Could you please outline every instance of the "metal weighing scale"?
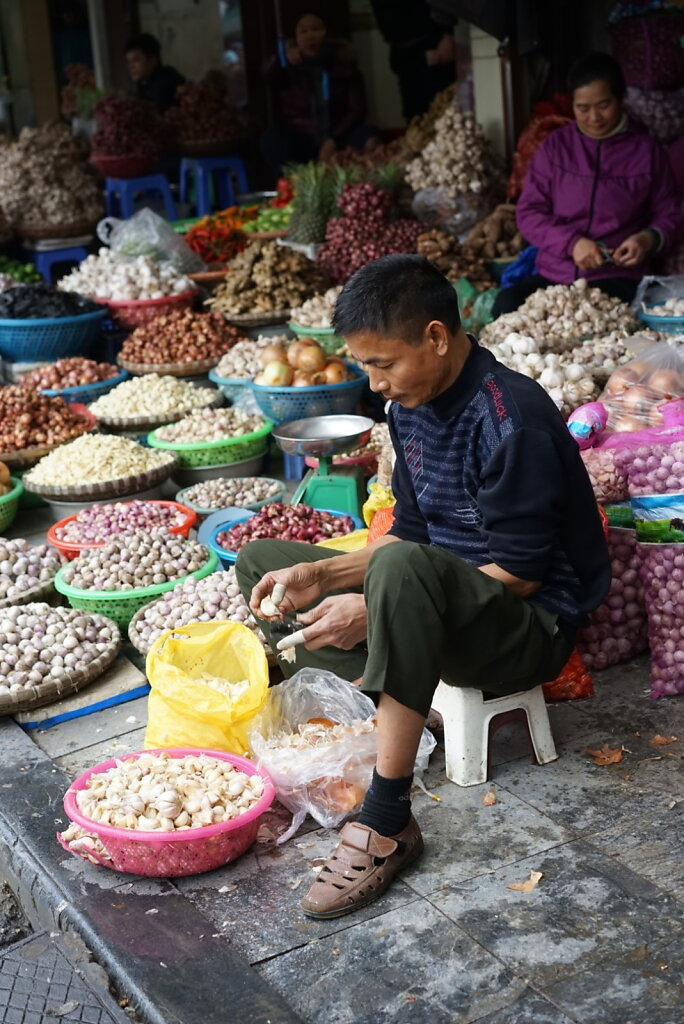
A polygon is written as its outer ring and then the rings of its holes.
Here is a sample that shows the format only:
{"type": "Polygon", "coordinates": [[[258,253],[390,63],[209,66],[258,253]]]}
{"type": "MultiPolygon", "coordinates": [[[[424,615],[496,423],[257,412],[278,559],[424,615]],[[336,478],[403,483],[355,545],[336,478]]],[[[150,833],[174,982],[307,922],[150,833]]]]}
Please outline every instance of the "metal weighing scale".
{"type": "Polygon", "coordinates": [[[292,498],[292,504],[303,503],[318,508],[338,511],[359,516],[366,497],[365,482],[361,468],[356,466],[334,467],[338,471],[331,472],[332,457],[362,446],[369,440],[374,421],[367,417],[355,415],[330,415],[296,420],[282,424],[274,429],[272,437],[285,454],[303,457],[316,457],[319,466],[308,470],[292,498]]]}

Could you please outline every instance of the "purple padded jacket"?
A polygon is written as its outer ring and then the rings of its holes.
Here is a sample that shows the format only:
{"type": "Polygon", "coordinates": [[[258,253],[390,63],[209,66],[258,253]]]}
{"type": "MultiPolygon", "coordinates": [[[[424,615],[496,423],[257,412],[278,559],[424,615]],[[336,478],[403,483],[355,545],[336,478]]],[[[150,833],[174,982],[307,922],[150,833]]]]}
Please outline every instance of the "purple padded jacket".
{"type": "Polygon", "coordinates": [[[625,131],[602,140],[593,139],[583,134],[574,123],[557,130],[547,137],[534,155],[517,206],[517,225],[524,238],[539,249],[536,260],[536,271],[553,282],[568,284],[580,276],[593,280],[608,277],[639,278],[648,271],[648,262],[634,267],[619,267],[609,262],[597,270],[581,271],[572,260],[572,249],[581,236],[604,242],[612,250],[629,236],[648,227],[655,227],[663,235],[663,248],[668,248],[682,232],[682,216],[673,177],[665,152],[657,142],[636,124],[629,123],[625,131]]]}

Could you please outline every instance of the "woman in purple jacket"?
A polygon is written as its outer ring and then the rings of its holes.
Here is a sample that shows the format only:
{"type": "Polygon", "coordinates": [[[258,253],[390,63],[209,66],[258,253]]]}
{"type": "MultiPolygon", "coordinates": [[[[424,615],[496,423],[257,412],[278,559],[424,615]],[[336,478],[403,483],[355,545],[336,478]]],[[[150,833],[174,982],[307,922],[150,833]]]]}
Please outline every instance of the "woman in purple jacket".
{"type": "Polygon", "coordinates": [[[619,64],[610,55],[597,53],[581,59],[570,69],[569,84],[576,121],[550,134],[534,155],[517,207],[517,225],[524,238],[538,249],[534,275],[500,292],[493,310],[495,316],[515,310],[535,290],[559,283],[568,284],[581,276],[608,294],[628,302],[633,299],[639,279],[649,271],[653,254],[670,247],[682,225],[679,201],[665,151],[643,128],[627,119],[622,102],[626,87],[619,64]]]}

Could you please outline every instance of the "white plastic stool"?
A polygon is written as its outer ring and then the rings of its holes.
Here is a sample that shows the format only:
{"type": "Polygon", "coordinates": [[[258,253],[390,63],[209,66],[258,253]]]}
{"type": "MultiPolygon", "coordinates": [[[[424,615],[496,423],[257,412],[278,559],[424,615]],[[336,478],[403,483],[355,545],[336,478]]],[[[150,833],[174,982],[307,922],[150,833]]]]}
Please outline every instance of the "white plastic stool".
{"type": "Polygon", "coordinates": [[[482,690],[452,686],[440,681],[431,705],[443,717],[447,776],[453,782],[464,787],[486,782],[491,773],[490,742],[495,729],[508,722],[517,721],[524,726],[537,763],[544,764],[558,759],[550,727],[547,708],[541,685],[526,691],[485,700],[482,690]]]}

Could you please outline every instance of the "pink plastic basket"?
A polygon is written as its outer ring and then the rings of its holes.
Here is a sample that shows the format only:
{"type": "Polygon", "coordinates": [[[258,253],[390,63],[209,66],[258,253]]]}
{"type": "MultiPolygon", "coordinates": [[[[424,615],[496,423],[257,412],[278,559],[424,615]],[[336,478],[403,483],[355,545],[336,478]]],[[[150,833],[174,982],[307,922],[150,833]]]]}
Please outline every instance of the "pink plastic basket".
{"type": "MultiPolygon", "coordinates": [[[[275,788],[269,775],[246,758],[230,753],[207,749],[167,748],[163,750],[146,750],[103,762],[86,771],[73,782],[64,797],[64,808],[69,819],[99,838],[111,860],[101,858],[91,850],[87,852],[104,866],[120,872],[153,877],[177,877],[198,874],[218,868],[236,859],[244,853],[256,839],[259,818],[269,808],[275,796],[275,788]],[[249,775],[260,774],[264,780],[264,792],[255,806],[231,821],[171,833],[152,831],[135,831],[102,824],[86,817],[78,810],[75,793],[84,789],[89,778],[115,767],[119,761],[162,752],[175,757],[203,754],[228,762],[237,769],[249,775]]],[[[58,834],[57,839],[68,852],[80,855],[66,845],[58,834]]]]}

